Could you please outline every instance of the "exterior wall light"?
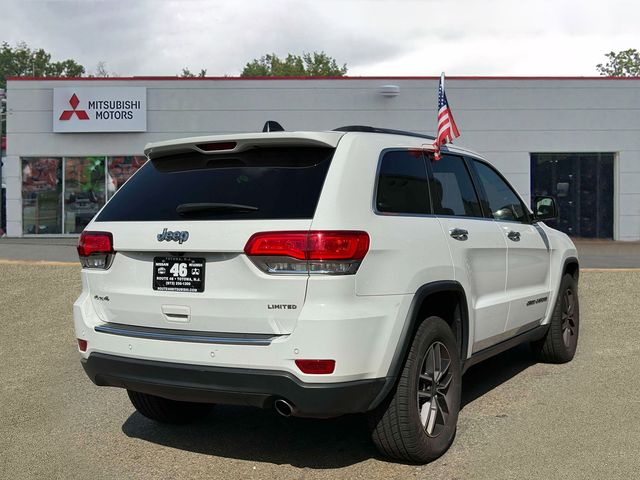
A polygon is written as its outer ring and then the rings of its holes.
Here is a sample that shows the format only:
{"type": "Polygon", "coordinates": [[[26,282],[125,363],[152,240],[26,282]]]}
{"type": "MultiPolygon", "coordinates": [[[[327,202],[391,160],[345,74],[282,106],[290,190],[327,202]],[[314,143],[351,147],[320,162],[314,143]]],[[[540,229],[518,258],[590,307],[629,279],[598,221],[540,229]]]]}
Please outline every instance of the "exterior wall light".
{"type": "Polygon", "coordinates": [[[388,97],[394,97],[398,96],[400,91],[400,87],[397,85],[387,84],[389,85],[383,85],[378,89],[378,93],[383,96],[388,97]]]}

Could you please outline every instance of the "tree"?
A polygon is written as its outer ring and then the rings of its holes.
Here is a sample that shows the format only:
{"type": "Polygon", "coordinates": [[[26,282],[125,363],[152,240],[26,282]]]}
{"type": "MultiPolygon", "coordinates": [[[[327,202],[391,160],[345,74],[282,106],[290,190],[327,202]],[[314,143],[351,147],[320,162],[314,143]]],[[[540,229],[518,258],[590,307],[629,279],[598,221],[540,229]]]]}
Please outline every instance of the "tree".
{"type": "Polygon", "coordinates": [[[619,76],[636,77],[640,76],[640,53],[635,49],[628,49],[617,53],[613,51],[604,55],[610,60],[605,65],[601,64],[596,65],[596,68],[601,75],[612,76],[619,76]]]}
{"type": "Polygon", "coordinates": [[[206,77],[207,71],[206,69],[201,69],[201,70],[197,75],[192,72],[191,72],[189,68],[183,68],[180,77],[185,78],[194,78],[199,77],[197,78],[202,78],[206,77]]]}
{"type": "Polygon", "coordinates": [[[265,55],[246,64],[240,77],[296,76],[343,77],[347,72],[347,65],[339,66],[335,60],[323,52],[315,52],[311,53],[304,53],[302,56],[290,54],[282,61],[275,53],[265,55]]]}
{"type": "Polygon", "coordinates": [[[47,76],[64,77],[73,77],[82,76],[85,72],[85,68],[72,59],[55,62],[51,61],[51,54],[42,49],[32,50],[26,43],[22,42],[18,43],[15,47],[11,47],[7,42],[3,42],[0,47],[0,88],[6,88],[6,77],[13,76],[26,76],[43,77],[47,76]]]}
{"type": "Polygon", "coordinates": [[[106,78],[110,76],[110,75],[106,67],[106,62],[104,61],[99,61],[96,66],[95,75],[93,76],[101,78],[106,78]]]}

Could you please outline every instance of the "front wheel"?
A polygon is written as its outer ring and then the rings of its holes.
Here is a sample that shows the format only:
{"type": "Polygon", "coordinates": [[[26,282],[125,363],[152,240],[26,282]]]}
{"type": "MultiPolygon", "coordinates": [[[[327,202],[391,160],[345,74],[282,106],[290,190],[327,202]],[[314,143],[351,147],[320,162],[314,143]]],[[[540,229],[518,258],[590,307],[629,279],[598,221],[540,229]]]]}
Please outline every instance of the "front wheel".
{"type": "Polygon", "coordinates": [[[396,389],[390,398],[370,415],[373,442],[383,455],[397,459],[420,463],[432,461],[442,455],[450,446],[455,435],[461,395],[461,375],[459,355],[455,336],[445,321],[438,317],[432,316],[424,320],[416,332],[396,389]]]}
{"type": "Polygon", "coordinates": [[[571,274],[565,274],[561,282],[558,297],[551,318],[548,330],[545,336],[540,340],[532,343],[532,348],[536,357],[540,361],[550,363],[565,363],[572,360],[576,352],[579,330],[579,314],[578,287],[577,281],[571,274]]]}

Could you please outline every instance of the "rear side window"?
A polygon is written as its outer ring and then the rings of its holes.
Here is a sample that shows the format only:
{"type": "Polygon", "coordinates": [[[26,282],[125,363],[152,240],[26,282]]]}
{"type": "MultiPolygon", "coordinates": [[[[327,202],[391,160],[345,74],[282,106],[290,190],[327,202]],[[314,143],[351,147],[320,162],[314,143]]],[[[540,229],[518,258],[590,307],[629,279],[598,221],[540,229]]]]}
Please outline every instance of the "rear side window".
{"type": "Polygon", "coordinates": [[[427,214],[431,213],[429,197],[426,166],[424,158],[421,152],[408,151],[390,151],[385,153],[382,158],[379,173],[376,196],[376,206],[378,211],[392,213],[427,214]]]}
{"type": "Polygon", "coordinates": [[[96,221],[232,220],[251,219],[312,219],[334,151],[330,148],[310,147],[287,147],[283,148],[256,148],[239,153],[210,155],[191,153],[164,157],[147,162],[120,190],[99,214],[96,221]]]}
{"type": "Polygon", "coordinates": [[[462,158],[454,155],[443,155],[440,160],[432,160],[431,164],[434,178],[431,184],[431,191],[434,213],[444,215],[475,217],[483,217],[476,192],[469,172],[462,158]]]}

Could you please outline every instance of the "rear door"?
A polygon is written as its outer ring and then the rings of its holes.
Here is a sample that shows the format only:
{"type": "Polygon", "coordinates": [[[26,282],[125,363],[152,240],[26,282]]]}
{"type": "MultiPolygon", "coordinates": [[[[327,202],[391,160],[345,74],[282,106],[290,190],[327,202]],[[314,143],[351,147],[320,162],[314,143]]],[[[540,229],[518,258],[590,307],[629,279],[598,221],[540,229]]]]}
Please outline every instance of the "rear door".
{"type": "Polygon", "coordinates": [[[113,197],[86,230],[112,232],[116,253],[111,267],[104,271],[87,271],[87,278],[94,306],[102,321],[137,326],[216,332],[285,334],[292,332],[305,298],[307,274],[272,276],[261,271],[242,253],[247,241],[255,232],[270,231],[309,230],[334,150],[331,146],[290,145],[280,146],[248,145],[244,143],[237,151],[209,153],[195,151],[175,153],[152,158],[113,197]]]}
{"type": "Polygon", "coordinates": [[[547,238],[543,229],[532,223],[526,207],[510,185],[492,166],[474,158],[471,162],[476,173],[485,204],[485,210],[496,222],[508,246],[508,268],[506,289],[510,304],[508,321],[505,329],[507,334],[514,335],[534,327],[543,319],[549,304],[549,289],[550,251],[547,238]]]}
{"type": "Polygon", "coordinates": [[[432,177],[430,184],[431,199],[434,211],[438,217],[448,241],[455,269],[455,278],[464,287],[474,321],[475,332],[470,332],[470,338],[473,338],[473,352],[481,350],[501,340],[508,314],[508,299],[505,291],[507,263],[507,251],[506,240],[494,221],[486,218],[482,212],[478,196],[466,163],[462,157],[444,154],[437,162],[432,156],[430,161],[432,177]]]}

